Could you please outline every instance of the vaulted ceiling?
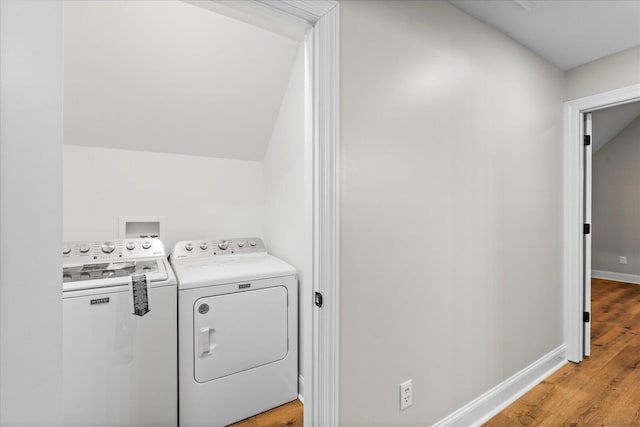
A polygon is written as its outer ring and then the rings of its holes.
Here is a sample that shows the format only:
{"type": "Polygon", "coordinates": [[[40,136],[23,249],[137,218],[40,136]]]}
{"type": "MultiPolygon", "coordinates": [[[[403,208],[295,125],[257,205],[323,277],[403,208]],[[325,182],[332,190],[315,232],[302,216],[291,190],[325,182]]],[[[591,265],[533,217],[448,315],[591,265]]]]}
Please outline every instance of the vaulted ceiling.
{"type": "Polygon", "coordinates": [[[296,40],[222,15],[186,2],[169,0],[161,1],[66,1],[64,21],[65,78],[64,131],[65,144],[186,154],[248,160],[262,160],[289,78],[294,59],[301,44],[296,40]]]}
{"type": "Polygon", "coordinates": [[[640,116],[640,102],[635,102],[595,111],[593,114],[593,154],[609,142],[623,130],[633,121],[640,116]]]}

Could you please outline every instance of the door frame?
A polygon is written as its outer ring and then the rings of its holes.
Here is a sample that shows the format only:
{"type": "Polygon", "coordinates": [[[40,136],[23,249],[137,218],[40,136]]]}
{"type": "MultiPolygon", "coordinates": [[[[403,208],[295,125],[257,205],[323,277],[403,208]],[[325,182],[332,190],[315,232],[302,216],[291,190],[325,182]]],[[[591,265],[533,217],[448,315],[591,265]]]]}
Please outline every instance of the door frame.
{"type": "Polygon", "coordinates": [[[577,364],[583,360],[584,341],[583,331],[584,289],[584,251],[583,230],[585,206],[583,181],[584,177],[584,155],[583,144],[584,129],[583,122],[585,113],[640,100],[640,83],[629,86],[564,102],[563,184],[564,204],[563,233],[563,243],[564,331],[564,339],[566,346],[566,359],[577,364]]]}
{"type": "Polygon", "coordinates": [[[303,334],[313,339],[304,341],[305,367],[304,401],[304,420],[311,426],[339,426],[338,398],[339,336],[339,160],[339,6],[337,1],[255,0],[257,4],[269,6],[294,18],[305,21],[311,28],[304,39],[308,76],[305,92],[312,96],[305,96],[306,101],[312,103],[307,110],[305,127],[307,152],[305,162],[307,189],[312,188],[310,200],[305,202],[311,208],[307,215],[308,244],[305,250],[305,276],[313,283],[302,292],[302,301],[313,309],[306,311],[303,334]],[[323,304],[321,308],[313,305],[315,292],[323,295],[323,304]]]}
{"type": "Polygon", "coordinates": [[[589,228],[588,232],[583,232],[582,242],[583,246],[583,255],[582,259],[583,265],[582,287],[583,291],[583,331],[582,335],[583,343],[583,349],[582,354],[587,357],[591,355],[591,286],[592,254],[592,195],[593,143],[591,143],[593,138],[593,132],[592,128],[593,120],[593,112],[582,113],[584,139],[582,145],[583,153],[583,178],[582,182],[583,210],[583,224],[589,224],[589,228]],[[584,141],[588,138],[590,138],[588,146],[584,141]]]}

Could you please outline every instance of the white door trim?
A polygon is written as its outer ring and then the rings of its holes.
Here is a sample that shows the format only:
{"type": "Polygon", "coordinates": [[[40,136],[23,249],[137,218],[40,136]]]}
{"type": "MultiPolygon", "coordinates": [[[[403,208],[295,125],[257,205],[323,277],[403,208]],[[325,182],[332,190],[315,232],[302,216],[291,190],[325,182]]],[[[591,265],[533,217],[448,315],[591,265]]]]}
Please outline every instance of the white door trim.
{"type": "MultiPolygon", "coordinates": [[[[583,356],[590,356],[591,352],[591,268],[592,246],[592,168],[593,143],[587,144],[583,142],[583,166],[584,170],[583,189],[583,207],[584,223],[589,225],[590,228],[589,233],[583,233],[583,249],[584,253],[583,262],[583,312],[588,314],[588,318],[583,320],[583,356]]],[[[592,129],[592,113],[588,112],[583,114],[583,134],[592,139],[593,134],[592,129]]]]}
{"type": "Polygon", "coordinates": [[[576,363],[582,361],[584,344],[583,335],[583,271],[584,267],[583,250],[584,199],[583,194],[584,155],[583,144],[583,113],[640,100],[640,83],[630,86],[565,102],[564,107],[563,187],[564,199],[563,243],[564,267],[563,275],[564,291],[564,335],[567,359],[576,363]]]}
{"type": "MultiPolygon", "coordinates": [[[[313,309],[313,349],[312,353],[313,387],[313,414],[305,415],[312,426],[339,426],[339,397],[338,393],[339,355],[339,229],[340,208],[339,201],[339,137],[340,133],[339,118],[339,9],[337,5],[318,20],[313,29],[314,75],[314,167],[316,171],[314,182],[314,205],[313,290],[323,295],[323,307],[313,309]]],[[[295,2],[299,7],[303,4],[295,2]]]]}
{"type": "Polygon", "coordinates": [[[313,339],[304,341],[304,363],[305,367],[304,390],[304,423],[313,426],[339,426],[338,395],[339,330],[339,108],[339,5],[335,0],[216,0],[217,5],[232,9],[236,17],[272,30],[280,31],[283,35],[295,36],[302,23],[311,27],[304,38],[307,65],[310,65],[306,92],[312,95],[311,113],[305,119],[305,133],[310,141],[306,141],[305,168],[311,167],[311,173],[306,176],[305,187],[312,191],[305,203],[313,207],[307,213],[308,239],[311,243],[306,247],[305,276],[312,281],[312,288],[302,294],[302,303],[312,305],[315,292],[320,292],[324,298],[322,308],[312,306],[314,310],[306,310],[303,335],[313,339]]]}

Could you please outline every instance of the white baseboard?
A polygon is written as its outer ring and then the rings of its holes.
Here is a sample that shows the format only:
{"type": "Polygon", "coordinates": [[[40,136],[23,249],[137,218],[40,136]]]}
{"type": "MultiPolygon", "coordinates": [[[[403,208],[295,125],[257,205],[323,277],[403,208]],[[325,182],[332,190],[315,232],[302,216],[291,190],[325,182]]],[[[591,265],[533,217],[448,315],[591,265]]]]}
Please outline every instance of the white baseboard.
{"type": "Polygon", "coordinates": [[[304,378],[303,376],[299,374],[298,381],[298,398],[304,405],[304,378]]]}
{"type": "Polygon", "coordinates": [[[597,270],[592,270],[592,278],[596,278],[616,281],[635,284],[640,284],[640,275],[613,272],[597,270]]]}
{"type": "Polygon", "coordinates": [[[434,424],[433,427],[466,426],[472,427],[479,426],[493,417],[528,391],[567,363],[565,356],[565,345],[561,345],[519,372],[443,419],[434,424]]]}

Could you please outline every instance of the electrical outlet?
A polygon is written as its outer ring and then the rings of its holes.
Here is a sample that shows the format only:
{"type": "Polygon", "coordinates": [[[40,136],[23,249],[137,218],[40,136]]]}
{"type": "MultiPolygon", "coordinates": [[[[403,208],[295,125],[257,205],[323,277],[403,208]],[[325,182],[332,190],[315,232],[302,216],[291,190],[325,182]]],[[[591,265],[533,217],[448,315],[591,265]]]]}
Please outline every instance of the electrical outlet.
{"type": "Polygon", "coordinates": [[[406,409],[411,406],[413,402],[412,389],[412,380],[410,379],[400,384],[400,409],[402,410],[406,409]]]}
{"type": "Polygon", "coordinates": [[[627,257],[625,256],[620,256],[619,259],[619,263],[622,264],[627,264],[627,257]]]}

